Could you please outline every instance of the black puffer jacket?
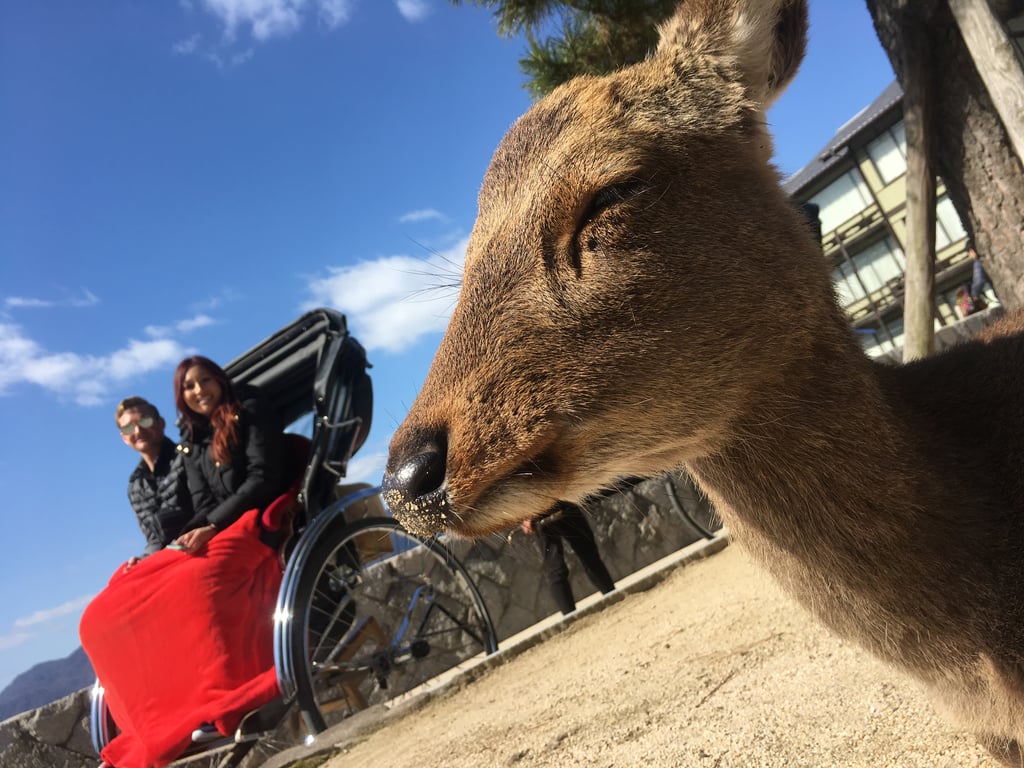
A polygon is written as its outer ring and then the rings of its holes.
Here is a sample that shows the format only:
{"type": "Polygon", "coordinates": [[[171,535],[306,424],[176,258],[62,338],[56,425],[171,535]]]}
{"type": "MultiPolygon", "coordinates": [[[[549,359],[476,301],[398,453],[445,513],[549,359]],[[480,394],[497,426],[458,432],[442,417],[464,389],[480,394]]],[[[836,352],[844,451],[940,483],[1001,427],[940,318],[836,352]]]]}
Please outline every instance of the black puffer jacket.
{"type": "Polygon", "coordinates": [[[178,535],[193,516],[193,508],[182,455],[176,451],[175,443],[165,436],[159,456],[152,471],[142,459],[129,478],[128,497],[146,541],[145,555],[151,554],[167,545],[178,535]]]}
{"type": "Polygon", "coordinates": [[[242,405],[238,418],[238,444],[233,452],[231,462],[219,466],[210,455],[212,432],[205,430],[192,434],[183,433],[183,441],[180,449],[185,455],[185,465],[195,513],[182,532],[212,524],[220,531],[235,522],[246,510],[264,507],[286,490],[284,438],[279,416],[264,400],[257,389],[249,386],[236,386],[234,391],[242,405]]]}

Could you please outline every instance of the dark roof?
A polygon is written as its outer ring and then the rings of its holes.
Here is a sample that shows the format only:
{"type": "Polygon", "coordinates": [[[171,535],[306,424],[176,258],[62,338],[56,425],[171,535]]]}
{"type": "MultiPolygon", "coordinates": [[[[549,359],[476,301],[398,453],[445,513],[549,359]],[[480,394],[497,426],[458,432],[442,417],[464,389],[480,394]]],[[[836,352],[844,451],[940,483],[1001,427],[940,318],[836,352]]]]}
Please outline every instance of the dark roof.
{"type": "Polygon", "coordinates": [[[880,116],[902,100],[903,93],[898,81],[893,81],[877,98],[840,128],[836,134],[816,156],[805,166],[785,180],[782,187],[785,192],[792,196],[796,195],[822,174],[848,155],[850,142],[862,131],[869,126],[880,116]]]}

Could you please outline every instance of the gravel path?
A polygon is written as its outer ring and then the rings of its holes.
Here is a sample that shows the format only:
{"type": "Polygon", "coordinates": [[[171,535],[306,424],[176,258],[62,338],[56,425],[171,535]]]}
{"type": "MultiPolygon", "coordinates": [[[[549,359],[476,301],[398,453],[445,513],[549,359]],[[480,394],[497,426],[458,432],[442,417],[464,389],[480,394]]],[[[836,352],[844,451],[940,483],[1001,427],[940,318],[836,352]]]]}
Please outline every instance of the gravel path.
{"type": "Polygon", "coordinates": [[[563,631],[465,685],[377,728],[340,744],[341,751],[323,764],[326,768],[396,768],[438,766],[446,768],[531,767],[644,768],[814,767],[833,766],[952,768],[996,765],[970,738],[940,718],[913,683],[817,625],[757,570],[735,544],[710,558],[676,570],[660,583],[567,624],[563,631]]]}

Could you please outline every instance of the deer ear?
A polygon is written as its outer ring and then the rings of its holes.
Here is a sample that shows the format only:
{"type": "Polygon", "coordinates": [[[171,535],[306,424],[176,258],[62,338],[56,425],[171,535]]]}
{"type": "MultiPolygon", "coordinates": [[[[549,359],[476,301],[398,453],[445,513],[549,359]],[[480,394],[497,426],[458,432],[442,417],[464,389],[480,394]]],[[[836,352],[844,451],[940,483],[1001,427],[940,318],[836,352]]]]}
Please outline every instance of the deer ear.
{"type": "Polygon", "coordinates": [[[684,0],[673,17],[661,27],[657,56],[676,56],[684,52],[716,58],[729,69],[737,72],[751,99],[765,109],[778,97],[794,76],[804,55],[808,25],[807,0],[684,0]]]}

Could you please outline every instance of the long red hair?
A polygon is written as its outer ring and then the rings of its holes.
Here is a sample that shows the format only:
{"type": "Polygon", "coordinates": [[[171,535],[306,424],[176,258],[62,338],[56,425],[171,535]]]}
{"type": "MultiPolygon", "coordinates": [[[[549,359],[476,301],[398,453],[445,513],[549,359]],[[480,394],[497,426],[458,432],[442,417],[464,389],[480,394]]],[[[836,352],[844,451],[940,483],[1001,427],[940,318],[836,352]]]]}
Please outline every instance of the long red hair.
{"type": "Polygon", "coordinates": [[[230,380],[224,370],[218,365],[204,356],[195,355],[184,359],[177,367],[173,379],[175,404],[180,420],[188,434],[189,439],[194,439],[195,432],[207,429],[212,431],[211,455],[215,462],[225,464],[230,462],[232,451],[238,445],[237,421],[241,406],[235,394],[230,380]],[[220,384],[222,392],[221,400],[208,417],[198,414],[186,405],[184,398],[184,380],[188,371],[197,366],[203,368],[220,384]]]}

